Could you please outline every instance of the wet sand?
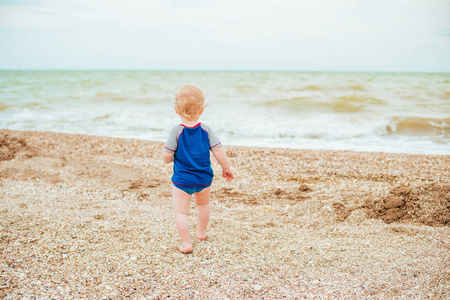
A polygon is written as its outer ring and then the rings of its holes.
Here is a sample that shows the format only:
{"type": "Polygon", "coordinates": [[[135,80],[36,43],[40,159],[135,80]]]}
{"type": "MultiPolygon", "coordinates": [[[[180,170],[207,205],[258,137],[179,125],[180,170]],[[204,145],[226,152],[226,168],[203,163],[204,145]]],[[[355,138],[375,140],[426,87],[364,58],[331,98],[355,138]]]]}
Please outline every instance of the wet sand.
{"type": "MultiPolygon", "coordinates": [[[[361,298],[380,299],[400,297],[446,299],[450,296],[450,156],[397,154],[342,151],[319,151],[225,146],[236,178],[231,184],[220,178],[219,164],[213,163],[215,174],[211,203],[211,216],[207,241],[194,241],[194,252],[186,256],[178,252],[178,237],[174,223],[170,190],[171,165],[166,165],[161,161],[162,142],[42,132],[0,131],[0,297],[7,299],[28,298],[107,298],[160,299],[164,298],[237,299],[361,298]]],[[[191,212],[191,232],[194,239],[196,212],[194,203],[191,212]]]]}

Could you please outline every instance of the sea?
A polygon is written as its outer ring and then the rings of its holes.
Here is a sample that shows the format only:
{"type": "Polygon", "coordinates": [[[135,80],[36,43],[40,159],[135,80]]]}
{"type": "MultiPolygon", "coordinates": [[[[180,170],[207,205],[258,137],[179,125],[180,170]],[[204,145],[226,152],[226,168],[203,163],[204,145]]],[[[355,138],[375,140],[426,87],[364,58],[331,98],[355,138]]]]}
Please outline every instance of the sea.
{"type": "Polygon", "coordinates": [[[450,155],[450,74],[434,73],[371,73],[248,71],[0,71],[0,128],[16,130],[48,131],[163,141],[167,139],[170,129],[181,121],[174,110],[174,91],[184,84],[194,84],[204,91],[207,105],[200,121],[209,125],[225,145],[235,145],[303,149],[322,149],[445,155],[450,155]]]}

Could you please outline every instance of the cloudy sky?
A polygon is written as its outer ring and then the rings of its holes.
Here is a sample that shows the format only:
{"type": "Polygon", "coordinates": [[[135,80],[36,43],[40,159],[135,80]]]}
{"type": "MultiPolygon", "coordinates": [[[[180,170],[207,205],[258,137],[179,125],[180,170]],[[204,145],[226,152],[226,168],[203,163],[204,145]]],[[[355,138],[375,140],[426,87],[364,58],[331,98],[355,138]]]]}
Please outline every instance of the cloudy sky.
{"type": "Polygon", "coordinates": [[[450,72],[450,0],[444,0],[277,0],[45,0],[0,0],[0,69],[139,69],[162,70],[278,70],[325,71],[361,71],[450,72]]]}

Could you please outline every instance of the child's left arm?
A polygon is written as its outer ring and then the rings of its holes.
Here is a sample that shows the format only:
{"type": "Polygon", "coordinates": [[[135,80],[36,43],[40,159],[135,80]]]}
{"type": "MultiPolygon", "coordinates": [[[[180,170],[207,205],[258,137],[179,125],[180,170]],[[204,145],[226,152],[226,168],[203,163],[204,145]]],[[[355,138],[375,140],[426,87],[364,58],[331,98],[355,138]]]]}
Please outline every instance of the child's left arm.
{"type": "Polygon", "coordinates": [[[228,181],[230,181],[235,178],[230,168],[226,154],[222,147],[221,147],[212,151],[215,157],[221,166],[222,168],[222,174],[224,178],[228,181]]]}

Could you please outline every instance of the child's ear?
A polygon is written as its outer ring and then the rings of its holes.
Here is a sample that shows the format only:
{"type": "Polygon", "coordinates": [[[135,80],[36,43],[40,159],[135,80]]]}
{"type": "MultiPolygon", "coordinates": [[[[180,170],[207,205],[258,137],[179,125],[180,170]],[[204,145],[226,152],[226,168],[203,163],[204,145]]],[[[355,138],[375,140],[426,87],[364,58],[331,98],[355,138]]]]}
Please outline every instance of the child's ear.
{"type": "Polygon", "coordinates": [[[176,107],[174,107],[174,109],[177,115],[178,114],[179,116],[179,113],[176,107]]]}
{"type": "Polygon", "coordinates": [[[204,109],[205,108],[202,108],[199,113],[199,116],[203,113],[204,109]]]}

